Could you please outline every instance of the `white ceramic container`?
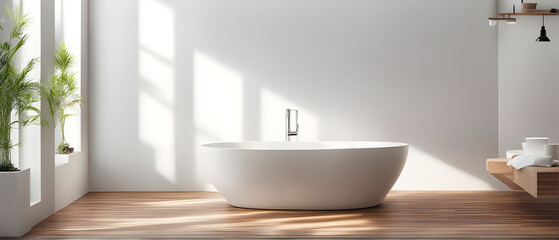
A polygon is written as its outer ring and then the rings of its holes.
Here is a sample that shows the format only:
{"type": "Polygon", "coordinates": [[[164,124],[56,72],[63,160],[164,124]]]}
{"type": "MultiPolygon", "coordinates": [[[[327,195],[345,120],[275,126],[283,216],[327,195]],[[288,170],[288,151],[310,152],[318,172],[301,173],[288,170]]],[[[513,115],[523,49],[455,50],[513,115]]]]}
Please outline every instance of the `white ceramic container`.
{"type": "Polygon", "coordinates": [[[558,157],[559,145],[559,144],[548,144],[544,145],[544,155],[549,156],[550,156],[555,160],[559,159],[558,157]]]}
{"type": "Polygon", "coordinates": [[[527,137],[526,140],[525,148],[523,149],[526,155],[527,154],[544,154],[544,145],[548,144],[549,142],[549,138],[545,137],[527,137]]]}

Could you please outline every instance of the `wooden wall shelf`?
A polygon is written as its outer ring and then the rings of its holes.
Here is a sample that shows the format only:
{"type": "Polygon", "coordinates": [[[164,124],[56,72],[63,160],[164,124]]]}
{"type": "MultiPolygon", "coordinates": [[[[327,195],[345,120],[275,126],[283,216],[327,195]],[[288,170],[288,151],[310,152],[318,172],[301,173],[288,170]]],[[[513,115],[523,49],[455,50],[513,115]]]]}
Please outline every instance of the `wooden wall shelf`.
{"type": "Polygon", "coordinates": [[[525,13],[519,12],[517,13],[500,13],[497,15],[502,16],[513,16],[520,15],[531,16],[552,15],[559,15],[559,13],[543,12],[535,12],[525,13]]]}
{"type": "Polygon", "coordinates": [[[491,158],[486,160],[486,171],[494,176],[512,189],[517,190],[524,190],[536,198],[540,196],[555,196],[559,195],[559,167],[556,166],[552,167],[526,167],[520,170],[510,167],[505,164],[512,159],[502,158],[491,158]]]}

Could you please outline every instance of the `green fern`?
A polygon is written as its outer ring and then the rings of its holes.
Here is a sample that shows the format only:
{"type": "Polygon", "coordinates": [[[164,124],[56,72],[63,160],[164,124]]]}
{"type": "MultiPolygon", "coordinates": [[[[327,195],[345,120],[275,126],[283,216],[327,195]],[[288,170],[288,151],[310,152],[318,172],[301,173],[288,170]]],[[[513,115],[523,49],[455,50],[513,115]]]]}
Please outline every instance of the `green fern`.
{"type": "MultiPolygon", "coordinates": [[[[10,149],[19,144],[14,144],[11,139],[11,132],[14,127],[39,123],[39,110],[32,105],[39,100],[38,90],[39,84],[31,81],[27,75],[34,67],[39,60],[36,58],[31,60],[19,71],[14,59],[18,52],[24,45],[29,36],[23,32],[29,24],[29,16],[22,13],[21,2],[20,4],[11,9],[6,6],[3,11],[13,23],[13,25],[7,41],[0,43],[0,164],[2,167],[0,171],[18,171],[11,162],[10,149]],[[14,121],[11,118],[14,110],[19,119],[14,121]]],[[[0,30],[4,31],[3,24],[5,23],[4,18],[0,18],[0,30]]]]}
{"type": "MultiPolygon", "coordinates": [[[[41,85],[40,90],[41,95],[48,103],[51,120],[55,127],[60,123],[62,134],[62,141],[60,145],[67,144],[65,137],[65,126],[67,118],[73,116],[73,114],[67,113],[68,110],[77,107],[81,104],[82,99],[78,93],[77,95],[78,86],[78,82],[76,78],[76,73],[72,71],[72,67],[76,64],[75,56],[69,52],[64,43],[61,43],[56,50],[55,59],[55,73],[50,77],[50,81],[46,84],[41,85]]],[[[65,153],[65,151],[59,151],[59,153],[65,153]]]]}

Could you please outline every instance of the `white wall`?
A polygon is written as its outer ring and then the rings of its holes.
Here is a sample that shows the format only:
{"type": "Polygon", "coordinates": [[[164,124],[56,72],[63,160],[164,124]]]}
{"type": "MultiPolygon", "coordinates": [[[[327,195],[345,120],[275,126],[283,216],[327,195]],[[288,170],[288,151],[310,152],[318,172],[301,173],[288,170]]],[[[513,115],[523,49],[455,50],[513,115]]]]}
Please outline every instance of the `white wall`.
{"type": "MultiPolygon", "coordinates": [[[[544,19],[548,37],[552,40],[548,43],[538,43],[534,40],[539,36],[542,23],[542,16],[519,16],[515,25],[500,24],[498,28],[499,36],[499,140],[499,155],[504,156],[506,150],[521,149],[521,143],[525,137],[542,136],[547,136],[551,138],[552,142],[559,143],[559,110],[558,106],[559,98],[559,85],[557,68],[559,64],[559,16],[549,16],[544,19]]],[[[539,0],[537,9],[544,9],[559,8],[559,2],[551,0],[539,0]]],[[[499,10],[506,11],[511,9],[513,4],[520,5],[515,1],[509,1],[499,0],[499,10]]]]}
{"type": "MultiPolygon", "coordinates": [[[[54,137],[54,129],[51,127],[46,127],[40,130],[41,138],[41,150],[40,175],[40,202],[32,206],[30,211],[31,213],[32,225],[35,225],[55,212],[54,210],[55,204],[55,193],[54,145],[53,141],[54,137]]],[[[54,0],[40,0],[42,1],[33,1],[38,4],[40,2],[40,13],[36,12],[33,16],[40,16],[41,49],[40,53],[41,61],[41,83],[47,83],[49,75],[54,71],[54,62],[52,57],[54,54],[54,34],[50,34],[54,32],[54,0]]],[[[41,101],[41,114],[45,115],[48,110],[48,105],[45,101],[41,101]]],[[[36,170],[33,165],[31,175],[36,170]]]]}
{"type": "Polygon", "coordinates": [[[89,192],[88,162],[86,154],[82,152],[77,152],[70,154],[56,154],[55,159],[55,211],[58,211],[70,204],[89,192]]]}
{"type": "Polygon", "coordinates": [[[448,0],[379,0],[375,1],[301,0],[194,0],[190,1],[150,0],[90,1],[90,149],[90,191],[175,190],[199,190],[208,187],[199,179],[198,145],[206,142],[248,140],[283,140],[285,107],[300,109],[301,140],[379,140],[408,142],[411,146],[407,164],[397,184],[396,189],[506,189],[485,170],[485,159],[498,155],[497,62],[497,30],[487,26],[487,17],[495,14],[495,1],[448,0]]]}

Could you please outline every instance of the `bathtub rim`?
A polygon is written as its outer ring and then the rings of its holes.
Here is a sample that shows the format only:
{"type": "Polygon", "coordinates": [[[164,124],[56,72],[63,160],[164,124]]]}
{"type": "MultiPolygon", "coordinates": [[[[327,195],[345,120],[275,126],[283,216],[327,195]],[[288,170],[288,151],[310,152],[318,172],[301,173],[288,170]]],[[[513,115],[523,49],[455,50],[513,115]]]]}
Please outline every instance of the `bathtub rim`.
{"type": "Polygon", "coordinates": [[[318,151],[337,150],[382,149],[398,148],[405,147],[409,147],[408,143],[397,142],[387,141],[298,141],[294,142],[280,141],[239,141],[235,142],[222,142],[206,143],[199,146],[209,149],[232,150],[257,151],[318,151]],[[313,144],[324,143],[337,144],[335,143],[344,144],[384,144],[381,146],[343,146],[339,147],[333,146],[313,147],[301,148],[275,148],[271,147],[253,148],[237,146],[228,146],[226,145],[241,144],[252,144],[250,143],[279,144],[286,143],[290,144],[303,143],[308,143],[313,144]]]}

